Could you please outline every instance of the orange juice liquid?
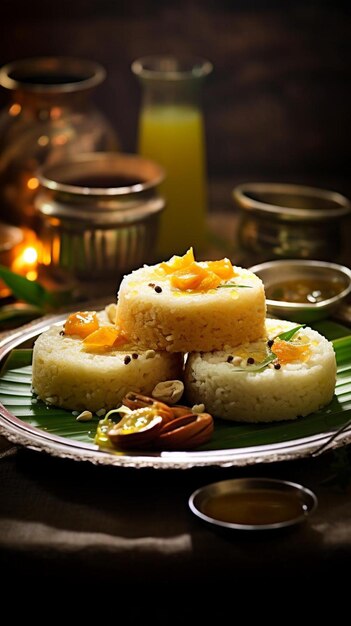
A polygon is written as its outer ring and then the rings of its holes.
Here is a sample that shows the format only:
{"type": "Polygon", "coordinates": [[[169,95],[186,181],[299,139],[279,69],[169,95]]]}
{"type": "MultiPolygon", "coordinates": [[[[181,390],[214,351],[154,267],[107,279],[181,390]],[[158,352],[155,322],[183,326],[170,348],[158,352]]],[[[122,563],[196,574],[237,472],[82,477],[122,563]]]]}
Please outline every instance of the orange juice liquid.
{"type": "Polygon", "coordinates": [[[166,207],[162,213],[158,242],[157,257],[164,259],[174,254],[182,255],[190,246],[194,246],[195,253],[201,251],[205,244],[205,225],[207,205],[205,175],[205,152],[203,118],[200,110],[192,106],[156,105],[142,110],[140,115],[139,140],[139,154],[152,159],[164,167],[166,176],[165,180],[159,188],[166,201],[166,207]]]}

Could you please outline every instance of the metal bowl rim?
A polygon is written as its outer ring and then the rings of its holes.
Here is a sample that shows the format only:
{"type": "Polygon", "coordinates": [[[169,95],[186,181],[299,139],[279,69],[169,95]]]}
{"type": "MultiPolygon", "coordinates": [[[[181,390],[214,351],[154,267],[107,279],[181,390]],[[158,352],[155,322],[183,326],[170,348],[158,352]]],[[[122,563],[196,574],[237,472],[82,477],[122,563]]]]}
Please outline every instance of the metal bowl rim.
{"type": "MultiPolygon", "coordinates": [[[[188,500],[188,505],[192,513],[205,522],[223,529],[232,530],[254,531],[271,530],[277,530],[296,525],[306,520],[316,509],[318,505],[318,499],[315,493],[310,489],[298,483],[284,480],[260,477],[253,477],[249,478],[230,479],[208,484],[196,489],[190,496],[188,500]],[[250,491],[250,483],[254,489],[262,488],[266,490],[271,489],[275,491],[274,487],[283,487],[282,491],[294,492],[300,496],[306,496],[301,500],[307,507],[304,513],[296,517],[285,521],[268,524],[243,524],[226,522],[209,516],[202,512],[201,508],[196,504],[196,500],[208,492],[215,491],[226,484],[236,486],[244,485],[242,490],[250,491]]],[[[234,489],[233,491],[239,491],[234,489]]]]}
{"type": "Polygon", "coordinates": [[[305,221],[315,221],[321,219],[329,221],[333,220],[338,217],[342,217],[350,214],[351,210],[351,204],[347,197],[338,192],[321,188],[303,185],[288,183],[260,182],[249,182],[237,185],[232,191],[233,198],[238,204],[241,209],[262,214],[275,214],[286,218],[290,218],[305,221]],[[317,199],[329,200],[337,205],[331,212],[329,209],[321,209],[291,207],[262,201],[251,198],[248,194],[257,192],[268,192],[280,194],[302,195],[317,199]]]}
{"type": "Polygon", "coordinates": [[[106,76],[106,71],[102,64],[95,61],[85,58],[63,55],[46,55],[19,59],[3,65],[0,69],[0,85],[6,89],[11,90],[20,90],[29,93],[60,94],[78,92],[94,88],[105,80],[106,76]],[[84,71],[88,74],[79,80],[73,80],[62,83],[28,83],[20,79],[14,78],[10,75],[15,71],[29,71],[31,68],[33,72],[61,70],[59,71],[73,72],[84,71]]]}
{"type": "Polygon", "coordinates": [[[323,310],[337,304],[347,297],[351,291],[351,269],[343,265],[321,261],[311,260],[274,260],[261,263],[250,267],[249,270],[257,274],[264,284],[263,277],[259,276],[259,272],[267,269],[282,268],[292,266],[310,268],[318,268],[327,270],[331,270],[340,275],[348,279],[348,284],[339,294],[316,303],[296,303],[294,302],[266,299],[266,305],[277,310],[282,308],[294,311],[323,310]]]}
{"type": "Polygon", "coordinates": [[[106,152],[86,153],[73,156],[68,160],[63,163],[58,163],[41,166],[36,173],[38,179],[44,191],[47,190],[70,194],[77,196],[92,196],[102,198],[125,196],[127,194],[139,194],[153,189],[158,186],[164,181],[166,174],[164,168],[155,161],[151,159],[133,153],[111,152],[106,152]],[[110,164],[114,161],[121,162],[134,163],[141,166],[153,166],[157,172],[154,178],[135,184],[118,187],[107,187],[81,186],[63,182],[57,181],[50,176],[50,171],[71,166],[87,164],[87,165],[100,164],[105,162],[110,164]]]}

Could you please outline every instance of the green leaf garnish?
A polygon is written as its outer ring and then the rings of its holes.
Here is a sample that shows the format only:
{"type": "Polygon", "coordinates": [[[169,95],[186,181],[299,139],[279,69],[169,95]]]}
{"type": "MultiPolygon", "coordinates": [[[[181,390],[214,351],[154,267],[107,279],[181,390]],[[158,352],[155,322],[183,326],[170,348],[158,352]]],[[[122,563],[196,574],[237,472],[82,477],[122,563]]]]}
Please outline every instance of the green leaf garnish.
{"type": "MultiPolygon", "coordinates": [[[[236,371],[255,372],[262,370],[266,367],[271,363],[277,359],[276,354],[269,348],[269,352],[264,360],[259,363],[255,363],[244,366],[232,366],[236,371]]],[[[288,331],[287,331],[280,334],[275,337],[276,339],[278,338],[284,341],[290,341],[299,329],[303,328],[306,325],[301,325],[294,327],[288,331]]]]}
{"type": "Polygon", "coordinates": [[[278,338],[285,341],[290,341],[292,338],[300,329],[305,327],[305,324],[301,325],[299,325],[285,332],[279,334],[274,338],[278,338]]]}
{"type": "Polygon", "coordinates": [[[247,285],[236,284],[234,283],[226,283],[228,284],[219,285],[218,284],[217,289],[224,288],[251,288],[251,286],[247,285]]]}
{"type": "Polygon", "coordinates": [[[275,354],[271,351],[264,360],[259,363],[250,364],[245,366],[233,366],[234,371],[247,372],[257,372],[265,368],[266,367],[277,358],[275,354]]]}

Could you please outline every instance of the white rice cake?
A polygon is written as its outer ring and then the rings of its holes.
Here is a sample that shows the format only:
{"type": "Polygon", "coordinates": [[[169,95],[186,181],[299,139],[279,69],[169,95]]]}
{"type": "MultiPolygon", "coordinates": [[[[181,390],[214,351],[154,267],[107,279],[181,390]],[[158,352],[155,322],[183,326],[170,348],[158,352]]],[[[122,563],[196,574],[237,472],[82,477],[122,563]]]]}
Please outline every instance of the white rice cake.
{"type": "Polygon", "coordinates": [[[92,353],[84,350],[82,338],[61,335],[62,325],[55,325],[45,332],[36,340],[33,351],[32,380],[33,391],[46,403],[72,410],[88,410],[95,412],[103,409],[107,410],[118,407],[127,392],[132,391],[149,396],[158,382],[177,379],[182,375],[183,360],[182,355],[156,352],[152,350],[141,352],[133,348],[125,347],[103,353],[92,353]]]}
{"type": "MultiPolygon", "coordinates": [[[[204,403],[206,411],[217,417],[238,422],[270,422],[282,420],[290,420],[307,415],[328,404],[332,399],[334,393],[336,378],[336,361],[333,345],[317,332],[307,327],[298,331],[291,340],[293,344],[304,346],[301,360],[290,359],[290,362],[276,362],[277,370],[272,363],[258,371],[251,371],[253,367],[262,361],[267,353],[267,340],[296,326],[294,323],[278,320],[266,319],[267,335],[263,340],[244,344],[228,351],[222,351],[190,354],[187,361],[185,376],[185,389],[188,400],[192,403],[204,403]],[[255,360],[253,364],[247,364],[247,358],[255,360]]],[[[271,349],[274,353],[274,343],[271,349]]]]}
{"type": "Polygon", "coordinates": [[[234,267],[235,277],[222,283],[236,283],[241,287],[211,289],[205,292],[181,291],[172,286],[167,276],[159,272],[159,265],[142,267],[123,278],[118,294],[117,317],[132,343],[139,345],[143,349],[165,350],[171,352],[190,352],[198,350],[206,351],[223,349],[227,345],[237,345],[245,341],[252,341],[263,335],[266,311],[265,296],[263,284],[257,276],[245,268],[234,267]]]}

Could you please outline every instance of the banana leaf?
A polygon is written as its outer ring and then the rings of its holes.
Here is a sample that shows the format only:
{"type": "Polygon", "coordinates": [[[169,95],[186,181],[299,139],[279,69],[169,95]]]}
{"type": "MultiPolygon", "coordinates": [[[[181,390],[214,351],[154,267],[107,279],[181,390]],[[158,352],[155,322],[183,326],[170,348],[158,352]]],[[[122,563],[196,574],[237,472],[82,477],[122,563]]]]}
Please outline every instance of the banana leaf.
{"type": "MultiPolygon", "coordinates": [[[[351,418],[351,336],[348,329],[329,320],[314,324],[314,328],[333,342],[337,360],[337,381],[334,398],[328,406],[310,415],[291,421],[266,424],[242,424],[216,419],[214,436],[210,442],[200,448],[204,450],[228,449],[272,444],[291,441],[325,432],[343,425],[351,418]]],[[[10,412],[23,421],[42,430],[73,440],[89,443],[93,442],[99,418],[95,416],[91,422],[77,422],[76,417],[71,411],[47,406],[33,396],[31,389],[31,371],[32,350],[16,349],[11,352],[3,368],[0,377],[0,401],[10,412]]]]}

